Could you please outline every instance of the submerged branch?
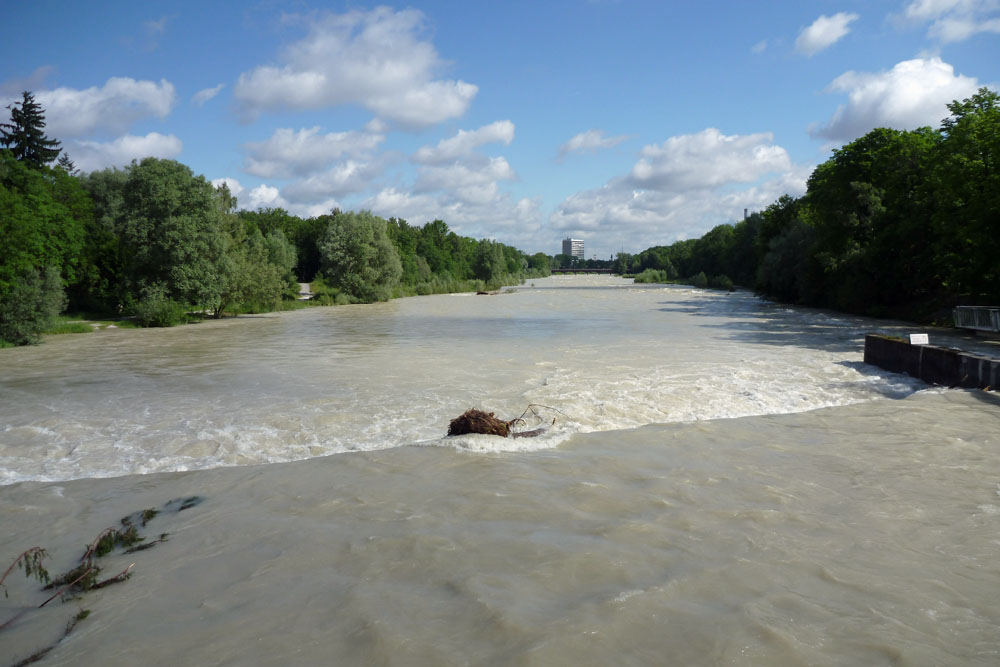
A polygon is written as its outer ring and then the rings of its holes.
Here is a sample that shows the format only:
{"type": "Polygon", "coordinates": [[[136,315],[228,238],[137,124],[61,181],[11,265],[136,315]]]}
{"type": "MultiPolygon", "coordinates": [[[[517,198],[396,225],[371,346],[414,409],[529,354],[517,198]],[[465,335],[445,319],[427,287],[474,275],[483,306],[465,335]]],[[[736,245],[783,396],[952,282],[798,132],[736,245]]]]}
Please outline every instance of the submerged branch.
{"type": "Polygon", "coordinates": [[[41,563],[42,559],[48,556],[47,552],[43,548],[35,546],[22,552],[11,564],[0,578],[0,587],[4,588],[5,597],[7,597],[7,592],[4,582],[13,569],[18,566],[25,571],[26,578],[34,575],[40,582],[49,582],[49,575],[47,571],[41,563]]]}
{"type": "Polygon", "coordinates": [[[134,561],[124,570],[118,574],[93,585],[91,589],[98,589],[127,580],[131,576],[130,571],[135,565],[134,561]]]}
{"type": "Polygon", "coordinates": [[[88,617],[91,612],[83,608],[79,613],[74,616],[68,623],[62,635],[51,645],[38,651],[24,659],[11,666],[13,667],[22,667],[39,661],[49,653],[73,631],[80,621],[88,617]]]}
{"type": "Polygon", "coordinates": [[[61,596],[65,592],[89,575],[95,575],[98,570],[95,565],[85,568],[82,574],[65,586],[42,603],[39,608],[46,606],[50,602],[57,597],[61,596]]]}

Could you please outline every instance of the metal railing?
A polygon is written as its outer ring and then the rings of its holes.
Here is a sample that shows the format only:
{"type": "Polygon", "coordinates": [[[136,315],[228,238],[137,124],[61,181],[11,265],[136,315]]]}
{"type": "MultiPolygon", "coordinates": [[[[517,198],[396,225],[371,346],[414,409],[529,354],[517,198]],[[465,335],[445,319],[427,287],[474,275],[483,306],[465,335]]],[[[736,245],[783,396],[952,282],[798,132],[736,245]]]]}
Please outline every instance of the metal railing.
{"type": "Polygon", "coordinates": [[[984,307],[960,306],[953,309],[953,318],[956,327],[981,331],[1000,332],[1000,307],[984,307]]]}

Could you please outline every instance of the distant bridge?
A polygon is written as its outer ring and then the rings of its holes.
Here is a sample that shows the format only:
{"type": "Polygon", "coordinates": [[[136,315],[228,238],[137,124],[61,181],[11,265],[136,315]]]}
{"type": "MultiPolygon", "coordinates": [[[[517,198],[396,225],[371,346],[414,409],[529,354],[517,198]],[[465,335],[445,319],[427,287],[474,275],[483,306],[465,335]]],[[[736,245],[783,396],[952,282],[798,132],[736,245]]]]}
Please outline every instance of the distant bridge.
{"type": "Polygon", "coordinates": [[[612,274],[612,268],[561,268],[559,269],[552,269],[551,272],[553,275],[558,274],[612,274]]]}

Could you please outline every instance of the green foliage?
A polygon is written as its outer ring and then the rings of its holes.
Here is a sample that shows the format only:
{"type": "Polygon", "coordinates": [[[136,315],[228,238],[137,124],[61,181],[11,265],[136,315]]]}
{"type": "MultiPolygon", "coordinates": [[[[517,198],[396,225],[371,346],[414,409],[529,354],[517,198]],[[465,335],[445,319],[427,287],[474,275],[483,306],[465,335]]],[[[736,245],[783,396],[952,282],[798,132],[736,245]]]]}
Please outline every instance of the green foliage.
{"type": "Polygon", "coordinates": [[[402,274],[402,268],[398,252],[388,237],[386,220],[373,215],[370,211],[338,213],[330,217],[326,231],[319,245],[324,276],[332,284],[359,301],[368,303],[390,299],[392,287],[397,284],[402,274]]]}
{"type": "Polygon", "coordinates": [[[794,220],[781,230],[779,234],[771,239],[769,248],[760,266],[758,274],[758,285],[761,292],[787,302],[796,303],[806,302],[803,292],[804,285],[801,279],[806,273],[805,266],[814,235],[813,228],[799,220],[794,220]]]}
{"type": "Polygon", "coordinates": [[[22,552],[6,570],[0,578],[0,588],[4,589],[5,598],[9,597],[9,595],[4,582],[9,574],[16,568],[22,570],[27,578],[33,577],[42,583],[47,584],[50,580],[50,575],[42,563],[43,559],[48,557],[46,550],[40,547],[33,547],[22,552]]]}
{"type": "Polygon", "coordinates": [[[280,231],[272,233],[272,242],[270,246],[257,230],[246,236],[243,225],[236,225],[226,240],[228,246],[219,264],[219,285],[218,297],[213,306],[214,315],[219,318],[228,306],[233,304],[256,305],[272,310],[281,297],[287,286],[284,276],[294,262],[294,255],[283,241],[280,231]],[[283,267],[271,262],[271,251],[283,256],[286,261],[291,257],[291,264],[283,267]]]}
{"type": "Polygon", "coordinates": [[[935,174],[939,207],[932,217],[934,229],[944,238],[944,261],[941,270],[943,280],[953,289],[977,301],[1000,301],[1000,226],[1000,94],[982,87],[975,95],[960,102],[954,102],[948,106],[951,116],[943,121],[941,132],[944,138],[936,155],[940,167],[935,174]]]}
{"type": "Polygon", "coordinates": [[[634,277],[634,283],[648,283],[665,284],[671,282],[672,279],[668,278],[668,273],[664,270],[660,270],[649,268],[647,268],[634,277]]]}
{"type": "Polygon", "coordinates": [[[124,303],[130,298],[125,251],[119,239],[124,219],[124,191],[129,172],[115,168],[92,172],[81,179],[82,186],[89,195],[93,205],[93,215],[88,222],[85,246],[82,261],[85,268],[83,278],[70,290],[71,307],[110,313],[119,313],[124,303]]]}
{"type": "MultiPolygon", "coordinates": [[[[311,282],[320,269],[320,259],[318,244],[327,224],[327,216],[305,219],[290,215],[281,208],[268,208],[257,211],[240,211],[236,214],[246,225],[248,234],[257,229],[267,238],[276,232],[280,232],[295,253],[295,262],[292,268],[293,276],[304,282],[311,282]]],[[[283,266],[284,262],[277,262],[283,266]]]]}
{"type": "Polygon", "coordinates": [[[520,267],[512,271],[508,270],[508,266],[502,245],[494,241],[484,239],[479,241],[476,251],[473,267],[473,274],[476,279],[489,283],[493,283],[501,280],[503,275],[509,273],[520,273],[520,267]]]}
{"type": "Polygon", "coordinates": [[[171,327],[188,321],[187,309],[185,305],[168,297],[166,287],[158,285],[152,285],[144,287],[139,300],[135,302],[131,309],[138,324],[144,327],[171,327]]]}
{"type": "Polygon", "coordinates": [[[89,324],[49,324],[68,298],[74,311],[88,311],[105,320],[134,315],[127,325],[170,326],[188,321],[202,312],[239,313],[298,307],[298,280],[317,282],[315,303],[339,304],[376,301],[399,296],[498,288],[550,273],[550,258],[541,252],[529,257],[517,249],[495,241],[479,241],[454,234],[441,219],[416,228],[399,219],[382,220],[368,212],[331,214],[303,220],[280,209],[233,212],[238,203],[226,186],[215,188],[177,161],[146,158],[123,169],[106,169],[79,177],[67,157],[58,168],[31,168],[8,151],[0,151],[0,235],[6,247],[0,258],[0,346],[38,342],[41,331],[90,331],[89,324]],[[326,282],[313,280],[322,267],[326,282]]]}
{"type": "Polygon", "coordinates": [[[709,278],[707,283],[710,288],[728,291],[732,291],[735,289],[733,281],[727,275],[717,275],[709,278]]]}
{"type": "Polygon", "coordinates": [[[7,109],[10,110],[11,119],[10,123],[0,123],[0,144],[10,149],[16,160],[23,162],[33,169],[39,169],[56,160],[60,151],[60,142],[48,138],[43,131],[46,125],[43,111],[30,92],[24,90],[21,102],[8,105],[7,109]]]}
{"type": "Polygon", "coordinates": [[[728,275],[732,275],[734,284],[751,286],[755,284],[758,261],[755,248],[755,242],[758,232],[763,221],[763,217],[758,211],[751,214],[734,226],[732,240],[727,250],[724,264],[728,275]]]}
{"type": "Polygon", "coordinates": [[[686,281],[688,284],[697,288],[704,288],[708,287],[708,279],[704,272],[702,271],[688,278],[686,281]]]}
{"type": "Polygon", "coordinates": [[[27,163],[17,161],[9,150],[0,150],[0,238],[4,247],[0,257],[0,341],[19,345],[39,342],[41,333],[65,305],[64,285],[75,281],[79,273],[79,259],[84,243],[84,230],[87,218],[92,215],[88,199],[76,181],[61,170],[44,167],[30,168],[27,163]]]}
{"type": "Polygon", "coordinates": [[[89,333],[94,331],[94,327],[87,323],[69,319],[61,316],[56,318],[42,333],[47,334],[55,335],[62,334],[72,334],[89,333]]]}
{"type": "Polygon", "coordinates": [[[224,213],[215,202],[215,189],[201,176],[194,176],[189,168],[175,161],[146,158],[129,166],[122,194],[122,212],[117,228],[122,254],[126,261],[125,280],[131,294],[135,297],[148,287],[163,291],[166,298],[180,303],[215,307],[220,300],[223,287],[221,266],[227,245],[223,227],[224,213]]]}
{"type": "Polygon", "coordinates": [[[538,252],[528,258],[528,269],[533,274],[532,277],[545,277],[550,275],[551,271],[549,257],[542,252],[538,252]]]}
{"type": "Polygon", "coordinates": [[[65,297],[58,271],[53,267],[47,267],[42,274],[32,269],[25,272],[6,283],[0,283],[0,341],[16,345],[36,344],[40,341],[42,332],[51,327],[56,317],[65,305],[65,297]]]}
{"type": "Polygon", "coordinates": [[[712,276],[705,284],[727,290],[731,283],[754,287],[761,295],[788,302],[827,307],[877,316],[892,316],[923,320],[934,319],[957,303],[1000,303],[1000,184],[1000,95],[983,87],[971,98],[948,105],[951,114],[937,131],[928,128],[906,131],[879,128],[833,151],[832,157],[813,171],[804,197],[783,196],[764,210],[734,225],[720,225],[699,239],[650,248],[635,256],[620,254],[614,268],[623,273],[658,269],[668,262],[693,283],[701,283],[699,275],[712,276]]]}
{"type": "Polygon", "coordinates": [[[690,261],[701,271],[709,275],[717,275],[722,273],[726,270],[729,250],[733,243],[734,235],[734,230],[731,225],[725,224],[717,226],[700,238],[695,241],[692,248],[690,261]]]}

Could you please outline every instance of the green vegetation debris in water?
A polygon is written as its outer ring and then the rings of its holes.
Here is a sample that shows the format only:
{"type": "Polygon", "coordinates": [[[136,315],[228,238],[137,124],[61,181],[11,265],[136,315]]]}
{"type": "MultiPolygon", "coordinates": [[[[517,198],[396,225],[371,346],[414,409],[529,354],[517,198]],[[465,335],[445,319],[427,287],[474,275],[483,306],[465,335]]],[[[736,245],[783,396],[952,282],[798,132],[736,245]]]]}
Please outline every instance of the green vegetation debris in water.
{"type": "MultiPolygon", "coordinates": [[[[14,559],[0,578],[0,586],[4,591],[5,597],[9,597],[6,581],[15,568],[23,571],[28,579],[33,578],[43,585],[41,591],[57,590],[35,607],[27,606],[20,612],[5,620],[0,619],[0,633],[10,631],[24,615],[33,609],[41,609],[57,598],[64,600],[79,599],[88,592],[126,581],[132,576],[133,562],[117,574],[101,579],[102,568],[97,561],[120,548],[122,554],[130,554],[147,549],[167,541],[168,533],[162,533],[154,540],[147,542],[140,530],[162,513],[177,513],[199,505],[204,499],[198,495],[170,500],[161,509],[149,508],[132,513],[122,518],[118,527],[106,528],[84,547],[84,552],[77,566],[64,573],[53,578],[41,562],[50,556],[45,549],[37,546],[26,549],[14,559]]],[[[13,664],[15,667],[36,662],[46,655],[71,633],[79,622],[87,618],[92,611],[82,608],[69,622],[64,631],[54,643],[13,664]]]]}

